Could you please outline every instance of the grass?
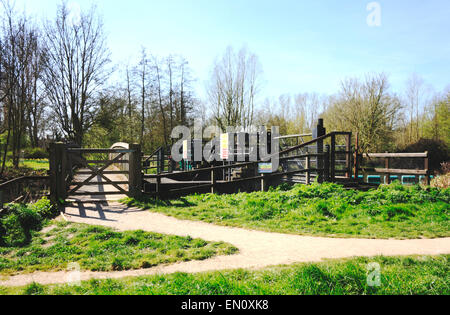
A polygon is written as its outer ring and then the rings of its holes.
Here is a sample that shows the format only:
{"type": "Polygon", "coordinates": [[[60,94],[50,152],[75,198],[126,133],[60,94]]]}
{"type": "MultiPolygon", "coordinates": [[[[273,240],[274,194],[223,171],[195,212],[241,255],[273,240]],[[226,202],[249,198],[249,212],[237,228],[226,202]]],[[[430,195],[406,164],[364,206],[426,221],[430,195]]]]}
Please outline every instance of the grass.
{"type": "Polygon", "coordinates": [[[376,238],[391,238],[408,239],[424,237],[429,238],[446,237],[450,236],[449,216],[450,212],[450,189],[423,188],[419,186],[409,187],[396,183],[366,192],[344,189],[341,185],[329,184],[298,185],[293,187],[282,186],[267,192],[243,193],[231,195],[193,195],[173,201],[160,201],[149,199],[138,200],[130,199],[123,200],[128,206],[135,206],[182,219],[203,221],[216,224],[292,234],[343,237],[376,238]]]}
{"type": "Polygon", "coordinates": [[[230,245],[220,242],[207,242],[200,239],[193,239],[189,237],[170,236],[140,231],[134,231],[118,232],[110,228],[63,222],[54,222],[42,232],[33,232],[32,243],[23,247],[0,247],[0,275],[11,275],[19,273],[29,273],[37,271],[55,271],[66,270],[68,263],[79,263],[81,270],[100,271],[113,271],[148,268],[163,264],[194,260],[204,260],[216,255],[229,255],[234,253],[238,250],[230,245]]]}
{"type": "Polygon", "coordinates": [[[0,288],[0,294],[69,295],[189,295],[316,295],[320,294],[328,295],[450,295],[450,270],[448,262],[449,255],[432,257],[408,257],[388,258],[384,257],[347,259],[313,264],[302,264],[274,267],[259,271],[250,271],[242,270],[193,274],[179,273],[175,274],[128,278],[116,280],[94,280],[82,282],[80,286],[60,285],[54,285],[44,286],[36,284],[18,288],[0,288]],[[368,285],[368,279],[372,270],[368,268],[369,263],[377,263],[381,268],[381,279],[380,286],[373,287],[368,285]]]}
{"type": "MultiPolygon", "coordinates": [[[[21,161],[19,164],[19,168],[21,168],[33,170],[38,171],[45,170],[49,170],[49,161],[46,159],[26,159],[21,161]]],[[[12,163],[11,161],[7,161],[6,166],[8,168],[12,168],[12,163]]]]}
{"type": "Polygon", "coordinates": [[[1,180],[3,182],[24,176],[33,176],[37,175],[42,176],[46,176],[49,169],[49,164],[48,160],[44,159],[26,159],[21,161],[18,168],[13,167],[11,160],[8,160],[5,165],[6,166],[3,174],[1,180]]]}

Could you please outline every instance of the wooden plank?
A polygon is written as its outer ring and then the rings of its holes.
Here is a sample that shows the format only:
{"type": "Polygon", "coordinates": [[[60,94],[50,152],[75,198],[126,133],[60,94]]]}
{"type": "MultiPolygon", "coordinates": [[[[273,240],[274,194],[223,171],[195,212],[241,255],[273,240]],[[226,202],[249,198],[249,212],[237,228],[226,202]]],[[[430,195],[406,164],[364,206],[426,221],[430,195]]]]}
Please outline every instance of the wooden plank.
{"type": "MultiPolygon", "coordinates": [[[[102,173],[106,175],[118,175],[120,174],[127,175],[130,173],[127,171],[103,171],[102,173]]],[[[79,171],[75,173],[79,175],[90,175],[95,174],[91,171],[79,171]]]]}
{"type": "Polygon", "coordinates": [[[74,148],[70,148],[69,147],[68,152],[76,152],[90,154],[104,154],[115,153],[119,154],[124,153],[130,153],[134,152],[132,150],[122,149],[86,149],[74,148]]]}
{"type": "Polygon", "coordinates": [[[397,169],[391,169],[379,168],[375,168],[375,172],[378,173],[390,174],[390,175],[394,174],[411,175],[427,175],[428,172],[425,170],[417,170],[397,169]]]}
{"type": "Polygon", "coordinates": [[[368,158],[426,158],[428,157],[428,153],[371,153],[365,154],[363,154],[363,157],[368,158]]]}
{"type": "Polygon", "coordinates": [[[324,155],[324,153],[320,154],[309,154],[297,155],[293,156],[285,157],[278,159],[281,161],[295,159],[299,159],[315,157],[323,157],[324,155]]]}
{"type": "Polygon", "coordinates": [[[71,182],[70,185],[73,186],[81,185],[86,186],[106,185],[114,185],[112,184],[119,185],[128,185],[129,183],[129,181],[115,181],[111,182],[91,182],[87,183],[77,182],[71,182]]]}
{"type": "Polygon", "coordinates": [[[113,162],[113,164],[127,164],[130,162],[127,160],[121,160],[117,161],[111,160],[86,160],[87,163],[92,164],[98,164],[109,163],[113,162]]]}
{"type": "Polygon", "coordinates": [[[69,194],[69,196],[95,196],[112,195],[125,195],[127,194],[120,191],[116,191],[114,192],[77,192],[69,194]]]}

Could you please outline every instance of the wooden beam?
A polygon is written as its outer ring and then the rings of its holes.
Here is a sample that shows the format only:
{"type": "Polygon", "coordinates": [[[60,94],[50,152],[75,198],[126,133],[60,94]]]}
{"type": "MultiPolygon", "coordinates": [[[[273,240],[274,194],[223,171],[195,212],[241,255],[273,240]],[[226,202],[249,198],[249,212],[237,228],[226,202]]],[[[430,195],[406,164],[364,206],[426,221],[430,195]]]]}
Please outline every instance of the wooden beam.
{"type": "Polygon", "coordinates": [[[428,157],[428,153],[367,153],[362,155],[364,156],[362,157],[369,158],[426,158],[428,157]]]}
{"type": "Polygon", "coordinates": [[[391,175],[395,174],[408,175],[427,175],[428,172],[425,170],[417,170],[397,169],[391,169],[379,168],[375,168],[375,172],[378,173],[382,173],[391,175]]]}

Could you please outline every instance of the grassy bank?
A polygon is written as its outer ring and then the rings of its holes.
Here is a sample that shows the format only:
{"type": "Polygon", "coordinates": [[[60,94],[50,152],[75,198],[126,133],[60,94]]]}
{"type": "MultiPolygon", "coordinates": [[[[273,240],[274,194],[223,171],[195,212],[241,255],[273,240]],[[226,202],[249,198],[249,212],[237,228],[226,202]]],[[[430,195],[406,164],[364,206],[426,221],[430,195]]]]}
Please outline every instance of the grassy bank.
{"type": "Polygon", "coordinates": [[[140,231],[134,231],[118,232],[109,228],[63,222],[49,221],[46,217],[53,217],[53,212],[48,200],[44,199],[34,205],[10,205],[9,213],[0,217],[0,275],[8,275],[38,271],[51,271],[66,270],[68,263],[79,263],[81,270],[102,271],[125,270],[147,268],[162,264],[193,260],[204,260],[216,255],[227,255],[235,253],[237,249],[230,245],[220,242],[208,242],[187,237],[168,236],[140,231]]]}
{"type": "Polygon", "coordinates": [[[395,183],[388,186],[382,186],[378,189],[367,192],[347,190],[337,184],[314,184],[310,186],[298,185],[292,188],[284,187],[266,192],[244,193],[229,195],[194,195],[174,201],[138,200],[129,199],[122,201],[128,205],[147,209],[183,219],[195,220],[224,225],[296,234],[346,237],[377,238],[414,238],[425,237],[429,238],[450,236],[450,189],[423,188],[419,186],[408,187],[395,183]]]}
{"type": "Polygon", "coordinates": [[[0,288],[0,294],[42,294],[63,295],[67,294],[94,295],[120,295],[124,294],[141,295],[261,295],[293,295],[312,294],[355,295],[367,294],[412,295],[420,294],[433,295],[443,295],[450,294],[450,283],[448,259],[449,255],[436,257],[413,257],[391,258],[382,257],[372,258],[359,258],[346,260],[332,261],[314,264],[301,264],[269,268],[261,271],[248,271],[242,270],[193,274],[180,274],[142,277],[113,280],[93,280],[84,282],[79,286],[58,285],[44,286],[34,284],[20,288],[0,288]],[[380,286],[372,287],[368,285],[369,263],[378,263],[381,268],[381,279],[380,286]]]}

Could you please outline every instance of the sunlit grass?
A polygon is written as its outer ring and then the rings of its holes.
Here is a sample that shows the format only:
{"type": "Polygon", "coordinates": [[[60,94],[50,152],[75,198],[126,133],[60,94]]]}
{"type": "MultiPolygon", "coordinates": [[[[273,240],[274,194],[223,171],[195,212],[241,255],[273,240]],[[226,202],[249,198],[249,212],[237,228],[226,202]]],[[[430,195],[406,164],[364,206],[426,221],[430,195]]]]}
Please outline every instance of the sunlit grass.
{"type": "MultiPolygon", "coordinates": [[[[45,170],[49,170],[49,161],[46,159],[27,159],[23,160],[20,160],[19,167],[21,168],[25,168],[37,171],[45,170]]],[[[7,161],[6,163],[6,167],[9,168],[13,168],[12,161],[7,161]]]]}
{"type": "Polygon", "coordinates": [[[0,294],[36,294],[65,295],[69,294],[82,295],[235,295],[308,295],[312,294],[335,295],[450,295],[450,269],[448,261],[449,255],[434,257],[394,257],[358,258],[343,260],[338,260],[312,264],[298,264],[290,266],[278,266],[259,271],[240,270],[194,274],[179,273],[170,275],[160,275],[128,278],[116,280],[94,280],[83,282],[80,286],[58,285],[52,285],[44,286],[36,284],[18,288],[0,288],[0,294]],[[376,263],[380,265],[381,277],[380,286],[370,286],[368,280],[373,280],[368,274],[374,270],[368,268],[369,263],[376,263]]]}
{"type": "Polygon", "coordinates": [[[55,222],[51,229],[43,232],[33,232],[32,243],[23,247],[0,247],[0,275],[10,275],[18,273],[28,273],[36,271],[53,271],[66,270],[68,263],[79,263],[81,270],[100,271],[109,271],[148,268],[159,265],[192,260],[202,260],[210,258],[216,255],[228,255],[236,253],[237,249],[230,245],[220,242],[207,242],[200,239],[193,239],[189,237],[170,236],[140,231],[133,231],[119,232],[110,228],[63,222],[55,222]]]}

